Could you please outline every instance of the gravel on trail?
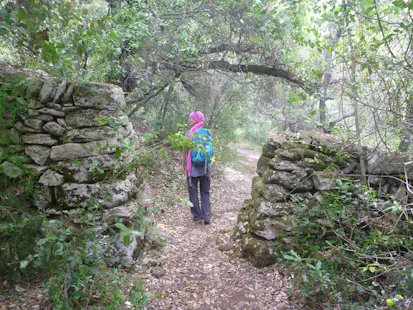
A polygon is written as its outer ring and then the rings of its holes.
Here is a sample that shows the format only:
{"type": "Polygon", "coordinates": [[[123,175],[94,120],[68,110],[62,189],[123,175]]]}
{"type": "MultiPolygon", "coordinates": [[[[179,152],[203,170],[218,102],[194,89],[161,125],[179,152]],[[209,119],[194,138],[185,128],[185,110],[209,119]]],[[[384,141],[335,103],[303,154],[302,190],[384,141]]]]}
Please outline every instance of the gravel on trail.
{"type": "Polygon", "coordinates": [[[236,255],[236,244],[231,238],[232,230],[236,222],[238,211],[242,206],[244,200],[250,197],[251,185],[260,153],[238,145],[237,149],[239,158],[235,163],[219,164],[214,167],[211,188],[211,201],[212,217],[211,224],[207,225],[192,222],[189,206],[180,200],[188,198],[185,176],[179,173],[179,165],[153,174],[148,180],[152,188],[153,204],[162,205],[163,211],[156,219],[158,233],[165,237],[164,245],[147,249],[135,265],[134,276],[141,278],[144,282],[145,289],[153,294],[145,309],[277,309],[298,309],[289,299],[287,291],[291,286],[291,278],[284,275],[276,265],[260,269],[253,267],[250,263],[236,255]],[[167,205],[173,201],[174,205],[167,205]]]}

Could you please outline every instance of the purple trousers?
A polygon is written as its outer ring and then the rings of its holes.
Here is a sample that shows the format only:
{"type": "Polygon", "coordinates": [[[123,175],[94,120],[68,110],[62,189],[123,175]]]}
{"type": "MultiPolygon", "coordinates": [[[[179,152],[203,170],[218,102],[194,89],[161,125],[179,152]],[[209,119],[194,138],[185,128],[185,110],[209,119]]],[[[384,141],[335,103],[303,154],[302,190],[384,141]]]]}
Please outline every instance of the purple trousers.
{"type": "Polygon", "coordinates": [[[194,221],[204,220],[205,221],[210,221],[211,216],[210,203],[210,176],[200,176],[198,177],[187,177],[188,184],[189,200],[192,202],[193,206],[191,209],[192,216],[194,221]],[[199,192],[200,194],[200,202],[199,199],[199,192]]]}

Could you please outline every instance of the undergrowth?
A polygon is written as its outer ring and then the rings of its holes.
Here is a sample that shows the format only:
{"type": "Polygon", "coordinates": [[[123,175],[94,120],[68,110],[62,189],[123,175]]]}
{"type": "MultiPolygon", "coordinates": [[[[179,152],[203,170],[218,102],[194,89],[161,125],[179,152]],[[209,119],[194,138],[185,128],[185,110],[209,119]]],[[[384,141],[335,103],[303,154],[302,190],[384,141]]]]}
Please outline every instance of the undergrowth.
{"type": "Polygon", "coordinates": [[[328,309],[384,309],[388,307],[399,309],[407,309],[412,306],[413,286],[413,221],[411,205],[402,206],[397,202],[378,199],[375,191],[371,188],[363,187],[357,182],[338,179],[336,189],[327,191],[312,201],[305,201],[297,196],[294,206],[296,233],[295,239],[297,243],[289,252],[281,252],[283,259],[292,263],[295,275],[295,290],[290,293],[298,293],[309,301],[309,307],[328,309]]]}

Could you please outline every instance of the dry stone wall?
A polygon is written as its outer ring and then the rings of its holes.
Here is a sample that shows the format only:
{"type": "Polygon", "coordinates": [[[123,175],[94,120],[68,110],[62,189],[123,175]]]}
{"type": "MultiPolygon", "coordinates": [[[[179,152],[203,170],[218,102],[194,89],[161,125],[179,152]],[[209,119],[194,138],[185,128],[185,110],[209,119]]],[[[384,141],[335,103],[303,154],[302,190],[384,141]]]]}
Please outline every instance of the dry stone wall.
{"type": "MultiPolygon", "coordinates": [[[[7,147],[14,150],[24,167],[19,166],[3,157],[1,165],[4,174],[11,178],[20,178],[26,169],[37,175],[39,187],[33,204],[40,209],[51,212],[78,207],[88,207],[91,203],[109,209],[127,204],[138,192],[142,181],[137,171],[126,169],[133,159],[127,151],[120,154],[120,149],[134,141],[134,133],[133,126],[124,112],[126,105],[122,89],[114,85],[99,83],[88,83],[74,82],[49,76],[41,72],[14,68],[9,66],[0,66],[0,87],[5,86],[11,81],[20,80],[20,86],[27,84],[24,92],[18,93],[16,99],[24,102],[25,109],[16,117],[13,128],[9,128],[5,134],[15,136],[15,144],[7,147]]],[[[2,153],[8,151],[3,148],[2,153]]]]}
{"type": "MultiPolygon", "coordinates": [[[[336,136],[315,132],[303,132],[298,134],[286,133],[274,133],[263,146],[262,154],[257,165],[257,173],[252,182],[252,199],[246,200],[238,216],[237,226],[234,231],[234,238],[240,240],[240,250],[243,256],[250,260],[255,266],[262,267],[270,265],[276,262],[277,256],[274,245],[286,251],[294,247],[295,242],[294,237],[298,229],[295,225],[295,216],[292,210],[293,199],[304,201],[318,201],[323,191],[330,190],[336,187],[338,178],[356,178],[360,171],[359,160],[354,143],[340,139],[336,136]]],[[[364,148],[367,158],[366,162],[369,185],[377,190],[380,195],[385,195],[404,202],[410,199],[405,183],[397,179],[401,176],[413,177],[413,167],[411,160],[405,154],[392,154],[374,149],[364,148]]],[[[385,203],[369,206],[374,217],[378,209],[387,207],[385,203]]]]}

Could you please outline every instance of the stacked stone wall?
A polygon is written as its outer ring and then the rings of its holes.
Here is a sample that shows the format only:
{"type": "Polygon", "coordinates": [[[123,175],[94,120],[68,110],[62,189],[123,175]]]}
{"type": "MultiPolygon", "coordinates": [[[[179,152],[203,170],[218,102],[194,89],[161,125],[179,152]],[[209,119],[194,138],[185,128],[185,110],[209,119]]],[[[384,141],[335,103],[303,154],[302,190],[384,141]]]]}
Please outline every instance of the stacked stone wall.
{"type": "MultiPolygon", "coordinates": [[[[126,105],[122,89],[118,86],[100,83],[69,82],[65,79],[54,78],[43,73],[29,70],[19,70],[9,66],[2,66],[0,70],[0,87],[5,87],[12,81],[20,80],[20,88],[25,89],[24,93],[18,93],[16,100],[24,101],[24,109],[16,118],[14,126],[2,134],[12,135],[16,144],[7,146],[24,165],[19,167],[11,161],[5,160],[1,163],[2,170],[8,177],[18,178],[23,175],[24,169],[28,169],[37,176],[40,189],[33,204],[37,207],[44,210],[51,208],[58,210],[79,207],[86,207],[90,201],[106,208],[114,208],[126,203],[138,193],[138,188],[142,182],[137,172],[125,168],[132,162],[132,157],[126,153],[119,154],[119,149],[130,141],[134,141],[134,133],[133,126],[124,112],[126,105]]],[[[8,151],[3,148],[2,154],[8,151]]]]}
{"type": "MultiPolygon", "coordinates": [[[[237,226],[234,231],[234,238],[240,239],[240,250],[243,256],[249,259],[255,266],[262,267],[275,263],[277,258],[275,247],[288,251],[296,243],[294,239],[298,228],[294,227],[293,198],[305,201],[316,201],[320,199],[320,192],[333,189],[337,186],[337,178],[357,179],[360,173],[359,158],[355,145],[352,141],[342,140],[336,136],[315,132],[303,132],[298,134],[286,133],[274,133],[263,146],[262,154],[257,165],[257,173],[252,182],[252,199],[246,200],[243,207],[238,216],[237,226]]],[[[375,149],[364,148],[369,185],[377,190],[378,194],[388,196],[394,199],[406,202],[410,198],[405,183],[401,181],[400,176],[413,177],[413,167],[409,158],[402,154],[392,154],[375,149]]],[[[381,208],[375,204],[375,208],[381,208]]]]}

